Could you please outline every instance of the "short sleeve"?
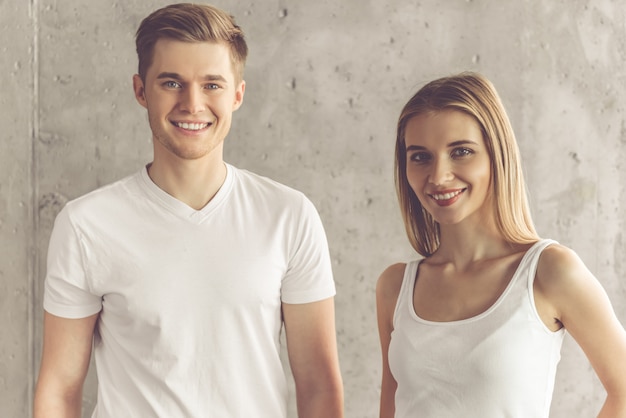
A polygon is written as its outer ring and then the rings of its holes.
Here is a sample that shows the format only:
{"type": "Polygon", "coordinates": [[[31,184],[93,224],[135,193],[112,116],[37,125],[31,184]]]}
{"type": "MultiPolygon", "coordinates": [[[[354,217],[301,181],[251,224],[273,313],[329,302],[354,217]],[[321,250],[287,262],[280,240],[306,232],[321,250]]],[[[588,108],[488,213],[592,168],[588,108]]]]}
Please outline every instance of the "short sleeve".
{"type": "Polygon", "coordinates": [[[90,293],[83,261],[83,252],[79,236],[70,218],[67,205],[56,217],[49,244],[47,260],[47,272],[45,277],[43,306],[46,311],[56,316],[67,318],[83,318],[99,312],[102,308],[102,297],[90,293]]]}
{"type": "Polygon", "coordinates": [[[291,242],[289,260],[287,271],[282,281],[281,296],[282,301],[286,303],[297,304],[313,302],[325,299],[334,296],[336,292],[333,277],[328,245],[326,235],[319,215],[313,204],[303,194],[299,214],[295,218],[296,225],[291,229],[293,236],[288,238],[291,242]]]}

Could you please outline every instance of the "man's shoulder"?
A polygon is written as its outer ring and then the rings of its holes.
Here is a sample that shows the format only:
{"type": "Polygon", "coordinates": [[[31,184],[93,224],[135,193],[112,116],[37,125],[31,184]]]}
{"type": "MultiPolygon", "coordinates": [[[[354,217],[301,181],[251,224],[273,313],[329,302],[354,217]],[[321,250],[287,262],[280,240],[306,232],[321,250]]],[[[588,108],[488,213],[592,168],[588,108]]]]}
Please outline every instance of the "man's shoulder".
{"type": "Polygon", "coordinates": [[[80,212],[96,210],[99,208],[114,207],[122,201],[128,200],[129,195],[136,193],[138,189],[137,186],[139,173],[134,173],[118,180],[98,187],[69,201],[65,206],[72,212],[80,212]]]}
{"type": "Polygon", "coordinates": [[[250,193],[257,192],[270,198],[282,197],[288,199],[294,199],[298,200],[306,198],[302,192],[292,187],[266,176],[244,169],[230,166],[233,170],[238,184],[246,190],[246,193],[250,193]]]}

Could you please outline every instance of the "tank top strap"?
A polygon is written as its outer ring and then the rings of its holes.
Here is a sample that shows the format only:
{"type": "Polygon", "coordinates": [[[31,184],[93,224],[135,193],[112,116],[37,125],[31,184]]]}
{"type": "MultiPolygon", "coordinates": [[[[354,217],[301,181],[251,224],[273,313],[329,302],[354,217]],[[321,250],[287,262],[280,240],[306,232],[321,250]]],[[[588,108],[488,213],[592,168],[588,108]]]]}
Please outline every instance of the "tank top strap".
{"type": "Polygon", "coordinates": [[[400,313],[401,308],[407,310],[412,308],[412,299],[414,286],[417,274],[418,267],[421,260],[414,260],[407,263],[405,269],[403,278],[396,303],[393,318],[393,325],[396,326],[396,320],[400,313]]]}
{"type": "Polygon", "coordinates": [[[534,244],[528,251],[517,270],[519,271],[523,271],[528,273],[527,282],[529,289],[532,289],[540,256],[544,249],[553,244],[558,244],[558,242],[554,240],[550,239],[541,239],[534,244]]]}

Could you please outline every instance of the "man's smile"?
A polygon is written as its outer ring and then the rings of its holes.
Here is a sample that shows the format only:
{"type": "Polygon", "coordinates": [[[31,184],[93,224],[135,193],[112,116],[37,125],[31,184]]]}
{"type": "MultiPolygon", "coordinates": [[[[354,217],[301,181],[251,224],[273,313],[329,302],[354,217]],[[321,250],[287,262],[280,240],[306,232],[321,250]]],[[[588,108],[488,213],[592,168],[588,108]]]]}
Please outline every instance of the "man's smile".
{"type": "Polygon", "coordinates": [[[184,122],[172,122],[173,125],[182,129],[195,131],[204,129],[211,125],[211,123],[207,122],[202,123],[184,122]]]}

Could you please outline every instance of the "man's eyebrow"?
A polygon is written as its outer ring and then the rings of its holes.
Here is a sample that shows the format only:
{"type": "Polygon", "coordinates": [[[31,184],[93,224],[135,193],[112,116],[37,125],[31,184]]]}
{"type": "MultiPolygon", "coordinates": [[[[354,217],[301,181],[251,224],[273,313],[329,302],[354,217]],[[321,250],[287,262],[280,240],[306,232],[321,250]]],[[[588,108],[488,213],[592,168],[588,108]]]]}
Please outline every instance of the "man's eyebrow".
{"type": "MultiPolygon", "coordinates": [[[[177,73],[169,72],[161,72],[157,77],[157,79],[171,79],[179,81],[182,81],[183,79],[181,75],[177,73]]],[[[204,81],[217,81],[226,82],[226,80],[223,76],[219,75],[214,75],[208,74],[210,75],[205,75],[203,78],[204,81]]]]}
{"type": "Polygon", "coordinates": [[[220,81],[225,82],[227,81],[223,76],[219,75],[207,75],[203,77],[205,81],[220,81]]]}
{"type": "Polygon", "coordinates": [[[157,77],[157,79],[162,79],[169,78],[177,80],[181,80],[182,78],[179,74],[175,73],[167,72],[161,72],[157,77]]]}

